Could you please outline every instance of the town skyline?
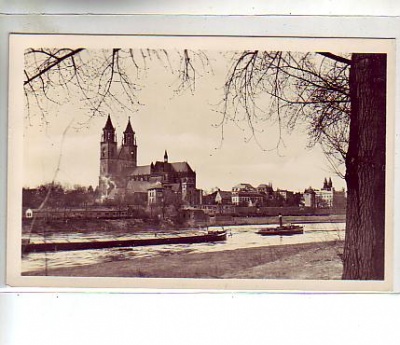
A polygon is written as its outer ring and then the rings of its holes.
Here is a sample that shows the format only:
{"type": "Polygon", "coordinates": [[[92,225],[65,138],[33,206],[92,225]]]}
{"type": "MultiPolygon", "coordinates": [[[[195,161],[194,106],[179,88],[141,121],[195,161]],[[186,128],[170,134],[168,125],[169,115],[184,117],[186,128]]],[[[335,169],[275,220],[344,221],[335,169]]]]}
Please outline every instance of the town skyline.
{"type": "Polygon", "coordinates": [[[197,173],[197,187],[204,190],[210,190],[217,187],[223,190],[229,190],[238,183],[249,183],[256,186],[265,183],[272,183],[274,188],[301,191],[308,187],[319,188],[324,178],[330,176],[336,189],[345,188],[345,181],[334,174],[319,145],[308,148],[309,141],[306,127],[300,124],[290,133],[279,130],[277,123],[260,121],[257,125],[254,138],[244,119],[226,122],[222,128],[218,107],[223,97],[223,86],[229,67],[228,59],[221,57],[222,51],[208,51],[207,55],[212,64],[212,73],[205,72],[196,80],[196,90],[176,94],[177,76],[156,62],[149,63],[147,75],[141,79],[137,108],[123,109],[115,102],[110,110],[94,117],[90,109],[83,107],[80,95],[70,94],[63,104],[46,103],[48,116],[45,124],[39,110],[31,103],[30,113],[37,112],[36,116],[25,116],[24,127],[24,171],[23,186],[32,187],[55,180],[63,184],[76,184],[98,186],[99,177],[100,137],[108,115],[112,117],[119,144],[129,117],[138,142],[138,165],[144,165],[162,159],[166,149],[171,161],[187,161],[197,173]]]}
{"type": "MultiPolygon", "coordinates": [[[[342,180],[329,171],[328,167],[315,170],[319,170],[320,174],[314,178],[306,180],[310,183],[301,185],[298,180],[293,183],[287,185],[284,180],[278,180],[271,178],[262,179],[262,177],[251,178],[252,174],[250,173],[241,177],[235,174],[226,182],[226,174],[222,182],[219,176],[215,176],[214,180],[207,183],[201,174],[201,168],[198,161],[193,162],[193,159],[185,159],[179,150],[175,150],[173,146],[163,149],[162,143],[158,143],[159,151],[159,156],[156,157],[156,148],[149,149],[141,146],[141,142],[152,142],[148,139],[142,141],[139,133],[135,130],[138,141],[138,164],[150,164],[151,162],[162,161],[164,150],[167,150],[170,160],[177,161],[187,161],[197,173],[198,187],[206,192],[210,192],[218,188],[222,190],[230,190],[236,185],[242,183],[248,183],[255,187],[261,184],[272,184],[273,189],[290,190],[297,192],[301,192],[310,187],[317,189],[321,188],[324,178],[332,178],[335,189],[338,190],[344,188],[344,183],[341,184],[342,180]],[[143,157],[142,152],[149,156],[153,154],[154,159],[143,157]],[[177,151],[181,154],[178,156],[173,153],[177,151]]],[[[64,167],[62,157],[60,163],[60,171],[58,176],[55,181],[63,185],[70,186],[79,185],[87,187],[92,186],[94,189],[98,184],[100,148],[99,145],[101,134],[88,136],[84,135],[79,130],[66,139],[66,141],[78,141],[89,146],[89,140],[94,140],[96,144],[90,143],[90,158],[84,159],[88,162],[95,161],[92,166],[83,168],[91,172],[91,177],[89,174],[73,175],[69,171],[74,171],[81,170],[82,166],[75,166],[64,167]]],[[[51,183],[52,179],[41,178],[39,175],[35,183],[30,179],[24,183],[24,187],[32,188],[42,184],[51,183]]],[[[115,125],[119,144],[121,140],[124,127],[123,120],[119,119],[115,125]]],[[[62,156],[69,155],[77,157],[87,150],[77,152],[63,152],[62,156]]],[[[96,123],[105,122],[106,118],[96,119],[96,123]]],[[[263,153],[260,148],[254,147],[255,150],[259,149],[258,155],[262,157],[263,153]]],[[[56,161],[56,155],[54,152],[52,156],[52,162],[56,161]]],[[[49,178],[53,176],[53,172],[49,170],[49,178]]],[[[285,158],[283,157],[273,157],[278,160],[285,158]]],[[[267,152],[266,156],[270,155],[275,153],[267,152]]],[[[252,145],[247,142],[242,145],[252,145]]],[[[310,152],[305,150],[305,156],[310,152]]],[[[296,157],[289,158],[298,161],[296,157]]],[[[104,125],[100,127],[99,134],[104,125]]],[[[312,152],[308,157],[313,157],[312,152]]],[[[53,142],[50,146],[55,147],[53,142]]],[[[219,150],[223,151],[223,148],[216,149],[219,150]]],[[[135,129],[134,121],[132,125],[135,129]]],[[[307,162],[311,164],[312,160],[307,162]]]]}

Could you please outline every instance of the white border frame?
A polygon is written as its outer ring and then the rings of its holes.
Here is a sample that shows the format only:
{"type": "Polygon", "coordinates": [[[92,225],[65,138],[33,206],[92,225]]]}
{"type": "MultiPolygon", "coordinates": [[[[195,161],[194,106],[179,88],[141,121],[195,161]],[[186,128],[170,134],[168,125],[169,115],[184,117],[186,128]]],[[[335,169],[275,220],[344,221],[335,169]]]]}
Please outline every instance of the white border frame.
{"type": "MultiPolygon", "coordinates": [[[[247,342],[278,342],[282,344],[292,344],[296,342],[311,344],[361,343],[365,345],[376,345],[377,341],[389,345],[397,345],[399,331],[400,295],[382,295],[360,294],[355,295],[329,294],[234,294],[227,292],[220,294],[181,294],[153,294],[133,293],[126,289],[99,289],[13,288],[5,286],[6,192],[6,169],[0,169],[0,317],[1,339],[9,345],[28,343],[32,345],[51,345],[56,338],[59,345],[70,344],[79,337],[81,343],[103,345],[114,341],[117,333],[119,344],[131,344],[133,339],[148,344],[161,342],[179,344],[187,344],[189,338],[197,344],[209,343],[232,344],[247,342]],[[208,335],[198,333],[198,326],[206,326],[208,335]],[[180,334],[170,334],[180,324],[180,334]],[[64,332],[67,327],[72,332],[64,332]]],[[[227,33],[256,35],[311,36],[319,34],[327,37],[338,36],[395,38],[398,43],[400,36],[400,18],[374,17],[253,17],[188,17],[176,18],[172,16],[158,20],[160,16],[130,16],[105,18],[100,16],[6,16],[1,16],[0,45],[0,75],[6,76],[8,72],[8,34],[12,32],[27,33],[101,33],[106,34],[137,33],[154,33],[155,22],[158,31],[167,34],[182,32],[184,28],[190,32],[196,31],[204,34],[227,33]]],[[[4,77],[0,79],[0,166],[5,167],[7,163],[7,107],[8,81],[4,77]]],[[[400,291],[399,182],[395,182],[394,291],[400,291]]],[[[399,157],[398,153],[400,128],[399,121],[399,64],[396,69],[395,175],[398,179],[399,157]]],[[[313,1],[313,6],[319,8],[322,13],[329,13],[330,1],[328,7],[313,1]]],[[[353,10],[341,14],[359,14],[359,8],[355,5],[353,10]]],[[[302,2],[301,5],[308,14],[313,10],[302,2]]],[[[399,11],[390,11],[382,15],[399,15],[399,11]]],[[[296,14],[291,7],[287,12],[281,11],[289,15],[296,14]]],[[[381,2],[369,0],[380,8],[381,2]]],[[[365,2],[360,0],[361,6],[365,9],[365,2]]],[[[371,14],[382,14],[374,9],[371,14]]],[[[397,42],[397,58],[400,50],[397,42]]],[[[250,7],[249,2],[240,2],[250,7]]],[[[398,4],[397,0],[387,0],[398,4]]],[[[350,7],[355,2],[348,1],[350,7]]],[[[71,7],[77,3],[71,2],[71,7]]]]}
{"type": "MultiPolygon", "coordinates": [[[[393,38],[398,40],[400,31],[399,18],[376,17],[370,18],[336,17],[249,17],[233,16],[229,17],[209,16],[128,16],[39,16],[33,15],[31,16],[13,16],[3,17],[3,25],[6,29],[2,34],[0,43],[2,47],[7,46],[7,35],[12,32],[45,33],[110,34],[135,34],[190,35],[269,36],[283,37],[287,36],[308,37],[349,37],[372,38],[393,38]]],[[[7,103],[7,86],[3,78],[1,85],[1,111],[3,115],[0,120],[2,147],[0,153],[1,163],[6,163],[5,142],[7,125],[5,107],[7,103]]],[[[397,228],[395,235],[394,272],[394,290],[399,290],[399,241],[397,228]]],[[[3,221],[0,235],[4,238],[4,228],[5,192],[1,196],[2,205],[0,216],[3,221]]],[[[398,208],[398,186],[396,182],[394,187],[396,198],[394,208],[398,208]]],[[[395,122],[396,138],[396,149],[398,145],[399,123],[395,122]]],[[[7,75],[8,66],[2,63],[1,68],[2,75],[7,75]]],[[[396,69],[396,88],[398,91],[399,79],[399,69],[397,64],[396,69]]],[[[395,168],[397,176],[398,158],[398,150],[395,151],[395,168]]],[[[399,98],[396,94],[396,119],[399,111],[399,98]]],[[[0,176],[3,186],[6,186],[4,170],[0,176]]],[[[395,229],[397,227],[399,216],[396,212],[394,219],[395,229]]],[[[6,61],[7,52],[2,50],[2,61],[6,61]]],[[[398,61],[399,49],[397,44],[396,59],[398,61]]],[[[4,278],[4,266],[2,266],[0,272],[4,278]]]]}

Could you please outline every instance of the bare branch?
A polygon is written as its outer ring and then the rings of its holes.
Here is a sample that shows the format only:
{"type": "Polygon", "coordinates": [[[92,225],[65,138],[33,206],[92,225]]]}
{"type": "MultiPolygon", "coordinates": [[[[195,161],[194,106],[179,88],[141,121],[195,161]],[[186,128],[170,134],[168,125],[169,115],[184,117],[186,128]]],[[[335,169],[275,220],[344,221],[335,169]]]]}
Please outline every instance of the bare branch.
{"type": "Polygon", "coordinates": [[[351,60],[345,58],[334,54],[333,53],[325,52],[316,52],[319,54],[326,57],[339,62],[349,65],[351,64],[351,60]]]}
{"type": "Polygon", "coordinates": [[[63,61],[75,55],[84,50],[83,48],[79,48],[79,49],[74,50],[60,58],[56,59],[57,60],[50,64],[45,68],[38,73],[30,77],[26,80],[24,81],[24,85],[25,85],[32,82],[34,80],[40,76],[44,74],[50,70],[54,67],[58,65],[63,61]]]}
{"type": "Polygon", "coordinates": [[[279,135],[275,149],[279,150],[282,140],[282,129],[293,130],[299,121],[308,126],[311,146],[320,143],[331,162],[337,160],[338,167],[344,162],[348,141],[348,131],[350,107],[349,98],[348,65],[326,56],[321,59],[317,56],[322,54],[279,52],[261,52],[256,50],[233,53],[233,62],[225,83],[221,127],[229,120],[236,120],[240,113],[244,115],[251,136],[258,144],[257,133],[257,122],[262,121],[270,121],[277,124],[279,135]],[[265,96],[269,96],[269,104],[266,100],[265,96]]]}

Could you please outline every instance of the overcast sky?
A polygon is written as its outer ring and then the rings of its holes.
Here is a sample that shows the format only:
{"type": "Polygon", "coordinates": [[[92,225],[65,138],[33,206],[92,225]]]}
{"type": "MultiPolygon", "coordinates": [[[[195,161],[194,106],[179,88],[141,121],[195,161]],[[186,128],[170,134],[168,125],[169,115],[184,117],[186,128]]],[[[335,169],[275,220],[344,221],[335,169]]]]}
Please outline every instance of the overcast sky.
{"type": "MultiPolygon", "coordinates": [[[[174,92],[177,86],[177,75],[156,62],[149,63],[147,73],[138,80],[141,90],[137,95],[141,105],[131,111],[115,108],[110,113],[120,144],[129,116],[136,135],[138,147],[138,165],[146,165],[163,158],[164,150],[168,151],[170,162],[186,160],[197,173],[197,187],[206,190],[216,187],[229,191],[235,184],[245,182],[256,186],[262,183],[272,183],[274,188],[302,191],[308,187],[321,188],[324,177],[331,177],[337,190],[345,186],[344,181],[333,173],[319,146],[307,149],[308,139],[303,126],[299,126],[291,135],[283,133],[284,143],[279,150],[273,150],[278,141],[278,129],[274,123],[259,124],[258,144],[255,140],[246,141],[249,134],[245,122],[229,123],[224,127],[224,140],[222,141],[221,127],[217,125],[221,119],[217,105],[222,99],[222,88],[227,72],[228,64],[219,51],[207,51],[213,71],[208,69],[202,70],[197,74],[195,93],[186,92],[177,96],[174,92]]],[[[57,181],[71,185],[77,184],[97,186],[99,173],[100,140],[102,131],[106,121],[106,115],[92,118],[89,122],[85,122],[91,114],[90,110],[83,105],[79,95],[69,95],[68,101],[62,105],[49,104],[51,114],[48,125],[43,126],[42,121],[38,115],[25,121],[24,140],[24,185],[33,187],[52,180],[56,176],[57,181]],[[55,176],[58,161],[60,169],[55,176]],[[70,123],[71,127],[63,134],[70,123]]]]}

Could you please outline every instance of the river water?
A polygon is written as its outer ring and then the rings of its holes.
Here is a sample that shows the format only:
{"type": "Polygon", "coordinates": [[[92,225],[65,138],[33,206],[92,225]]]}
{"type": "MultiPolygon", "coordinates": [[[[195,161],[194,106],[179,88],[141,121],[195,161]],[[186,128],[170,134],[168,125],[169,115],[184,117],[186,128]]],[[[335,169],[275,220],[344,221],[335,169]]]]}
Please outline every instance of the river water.
{"type": "MultiPolygon", "coordinates": [[[[227,240],[223,242],[207,243],[163,245],[121,248],[112,248],[93,250],[65,251],[44,253],[31,253],[22,257],[22,273],[27,272],[37,272],[44,271],[45,267],[53,268],[79,266],[114,261],[130,259],[137,257],[152,256],[168,253],[187,252],[194,252],[192,253],[219,251],[253,247],[319,242],[335,240],[344,240],[344,235],[345,223],[309,223],[304,225],[304,234],[291,236],[262,236],[256,233],[261,227],[268,227],[273,225],[262,226],[258,225],[228,226],[223,227],[228,231],[227,240]]],[[[46,238],[47,241],[80,241],[94,239],[99,239],[99,234],[88,235],[76,233],[77,234],[58,234],[46,238]]],[[[122,239],[146,237],[154,237],[154,232],[134,236],[131,234],[122,233],[112,236],[105,234],[101,234],[101,239],[122,239]]],[[[33,242],[39,241],[43,241],[43,238],[30,237],[33,242]]],[[[157,236],[164,236],[160,232],[157,236]]],[[[185,232],[186,235],[192,232],[185,232]]]]}

